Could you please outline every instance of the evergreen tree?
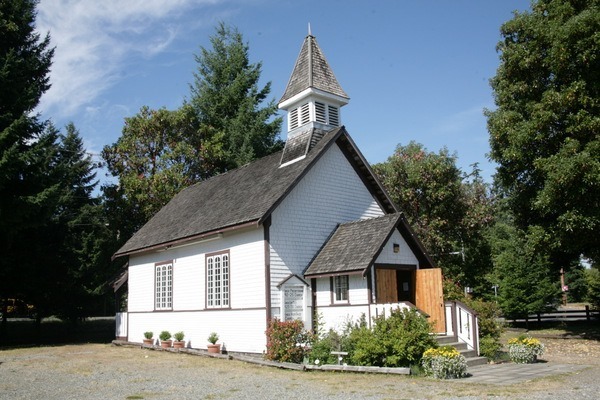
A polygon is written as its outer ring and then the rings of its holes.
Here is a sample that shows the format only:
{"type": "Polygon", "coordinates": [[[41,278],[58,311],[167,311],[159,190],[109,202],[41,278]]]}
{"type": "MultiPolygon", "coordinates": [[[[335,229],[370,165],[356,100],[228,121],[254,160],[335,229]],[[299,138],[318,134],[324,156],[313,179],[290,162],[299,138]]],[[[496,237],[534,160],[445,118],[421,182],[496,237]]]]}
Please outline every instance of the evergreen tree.
{"type": "Polygon", "coordinates": [[[107,281],[114,271],[110,267],[111,235],[107,227],[100,201],[93,193],[97,183],[95,170],[97,166],[83,146],[83,142],[77,129],[71,122],[66,127],[66,135],[60,135],[60,143],[57,156],[56,172],[59,176],[60,186],[60,194],[55,215],[55,231],[62,232],[61,246],[56,253],[56,261],[63,265],[65,276],[59,285],[61,295],[55,299],[57,312],[72,319],[86,316],[99,311],[93,307],[103,293],[107,281]]]}
{"type": "Polygon", "coordinates": [[[490,134],[491,158],[499,164],[496,180],[508,196],[518,229],[523,232],[543,230],[552,239],[539,256],[548,255],[556,271],[578,260],[581,254],[595,260],[600,256],[600,69],[600,0],[538,0],[533,2],[531,12],[518,13],[501,27],[503,39],[498,45],[501,63],[492,82],[497,110],[486,112],[490,134]]]}
{"type": "Polygon", "coordinates": [[[260,90],[258,86],[262,64],[250,64],[247,44],[243,43],[242,35],[235,29],[230,28],[220,23],[215,36],[211,37],[212,50],[201,48],[201,55],[196,57],[199,66],[192,89],[192,99],[176,110],[142,108],[138,114],[125,120],[122,135],[117,142],[104,148],[102,154],[109,172],[119,180],[118,184],[108,184],[102,187],[111,227],[122,242],[128,238],[166,204],[181,189],[220,173],[239,166],[280,149],[282,144],[276,137],[281,127],[281,118],[273,118],[277,109],[272,101],[262,108],[260,106],[270,92],[270,83],[260,90]]]}
{"type": "Polygon", "coordinates": [[[522,317],[556,308],[560,297],[558,274],[552,270],[548,257],[539,249],[547,245],[548,238],[541,229],[532,228],[527,232],[520,231],[510,220],[501,220],[494,226],[491,239],[494,268],[494,281],[498,286],[498,303],[505,317],[510,318],[522,317]]]}
{"type": "Polygon", "coordinates": [[[30,284],[22,276],[35,280],[39,277],[26,274],[32,268],[33,254],[37,252],[37,229],[46,225],[53,212],[53,205],[58,195],[58,183],[51,178],[52,162],[56,153],[56,133],[45,131],[45,124],[33,112],[41,96],[49,87],[49,71],[54,50],[49,47],[49,34],[42,39],[35,31],[35,7],[37,2],[33,0],[1,0],[0,5],[0,248],[2,255],[0,262],[0,299],[23,297],[30,284]]]}
{"type": "Polygon", "coordinates": [[[217,26],[215,35],[210,38],[212,49],[201,47],[200,54],[195,57],[198,66],[194,82],[191,86],[191,98],[189,102],[197,115],[200,128],[206,135],[222,137],[223,145],[223,157],[220,170],[226,170],[235,168],[279,150],[282,146],[282,142],[276,138],[281,128],[282,117],[273,118],[278,110],[273,99],[261,108],[270,92],[270,81],[261,90],[259,83],[262,63],[251,64],[249,60],[249,46],[243,40],[243,35],[235,28],[231,28],[222,22],[217,26]]]}

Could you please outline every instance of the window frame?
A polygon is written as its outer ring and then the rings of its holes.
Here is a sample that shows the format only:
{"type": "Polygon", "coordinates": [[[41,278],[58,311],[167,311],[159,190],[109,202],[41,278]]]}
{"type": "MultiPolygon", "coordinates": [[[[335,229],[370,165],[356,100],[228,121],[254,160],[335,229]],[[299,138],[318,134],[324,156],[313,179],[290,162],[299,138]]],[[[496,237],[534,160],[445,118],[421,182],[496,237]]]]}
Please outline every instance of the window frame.
{"type": "Polygon", "coordinates": [[[349,295],[350,287],[349,283],[350,279],[348,274],[343,274],[330,277],[331,295],[331,304],[349,304],[349,295]]]}
{"type": "Polygon", "coordinates": [[[154,311],[173,311],[173,268],[174,264],[173,260],[163,262],[154,264],[154,311]],[[164,287],[166,288],[163,290],[158,290],[164,287]]]}
{"type": "Polygon", "coordinates": [[[231,259],[229,250],[219,252],[209,253],[205,254],[205,309],[231,309],[231,259]],[[215,261],[219,260],[218,270],[214,271],[216,267],[215,261]],[[217,285],[215,285],[217,279],[219,280],[217,285]],[[217,275],[215,278],[216,271],[217,275]]]}

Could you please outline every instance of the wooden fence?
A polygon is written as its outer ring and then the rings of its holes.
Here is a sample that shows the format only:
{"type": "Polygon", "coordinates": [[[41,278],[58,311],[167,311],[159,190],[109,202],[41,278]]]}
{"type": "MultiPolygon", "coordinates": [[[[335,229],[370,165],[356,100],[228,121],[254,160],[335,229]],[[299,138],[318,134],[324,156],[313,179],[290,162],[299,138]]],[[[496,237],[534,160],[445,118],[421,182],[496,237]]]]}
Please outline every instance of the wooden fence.
{"type": "Polygon", "coordinates": [[[560,310],[542,313],[533,314],[523,318],[512,319],[512,322],[532,322],[536,321],[540,323],[544,321],[551,321],[555,322],[560,321],[592,321],[593,319],[598,320],[600,317],[600,310],[590,310],[590,308],[587,304],[584,309],[560,310]]]}

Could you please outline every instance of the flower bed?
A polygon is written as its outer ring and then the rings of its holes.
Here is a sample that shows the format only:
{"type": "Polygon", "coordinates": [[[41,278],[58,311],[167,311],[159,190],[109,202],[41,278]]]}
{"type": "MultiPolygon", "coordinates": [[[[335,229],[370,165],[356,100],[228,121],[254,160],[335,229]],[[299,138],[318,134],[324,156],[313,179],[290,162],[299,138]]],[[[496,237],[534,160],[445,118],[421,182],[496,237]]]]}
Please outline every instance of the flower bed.
{"type": "Polygon", "coordinates": [[[467,365],[465,357],[460,354],[459,351],[452,347],[448,346],[437,348],[430,348],[423,353],[422,364],[425,374],[440,379],[446,379],[461,378],[466,376],[467,365]]]}
{"type": "Polygon", "coordinates": [[[537,361],[537,357],[542,355],[545,349],[544,345],[539,340],[526,335],[520,335],[519,337],[511,339],[508,342],[509,358],[516,363],[533,363],[537,361]]]}

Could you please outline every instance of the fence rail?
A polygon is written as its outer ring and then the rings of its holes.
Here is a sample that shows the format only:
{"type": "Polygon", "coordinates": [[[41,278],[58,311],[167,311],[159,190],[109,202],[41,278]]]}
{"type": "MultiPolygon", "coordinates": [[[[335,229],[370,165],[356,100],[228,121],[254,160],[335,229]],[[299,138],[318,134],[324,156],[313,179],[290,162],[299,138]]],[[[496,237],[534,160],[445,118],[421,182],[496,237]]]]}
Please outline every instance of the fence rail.
{"type": "Polygon", "coordinates": [[[600,310],[590,310],[590,307],[586,305],[584,309],[560,310],[542,313],[532,314],[524,318],[513,319],[512,322],[526,322],[537,321],[539,324],[543,321],[580,321],[585,320],[589,322],[593,319],[600,319],[600,310]]]}

